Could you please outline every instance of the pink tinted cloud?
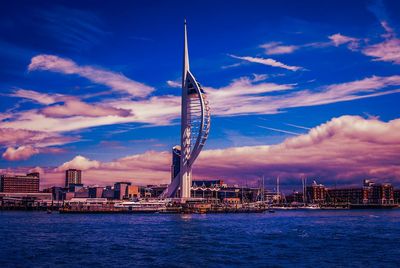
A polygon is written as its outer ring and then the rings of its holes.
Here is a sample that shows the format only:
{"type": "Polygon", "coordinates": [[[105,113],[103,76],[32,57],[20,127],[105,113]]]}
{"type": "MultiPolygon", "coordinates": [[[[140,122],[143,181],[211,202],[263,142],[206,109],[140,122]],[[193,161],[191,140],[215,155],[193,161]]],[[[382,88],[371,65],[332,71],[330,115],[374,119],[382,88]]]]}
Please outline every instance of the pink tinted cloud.
{"type": "Polygon", "coordinates": [[[394,38],[393,39],[389,39],[379,43],[365,47],[362,51],[362,53],[368,56],[373,57],[374,57],[376,61],[381,61],[392,62],[396,64],[400,64],[400,39],[394,38]]]}
{"type": "Polygon", "coordinates": [[[68,143],[73,142],[78,139],[74,137],[63,136],[57,133],[53,133],[40,131],[35,131],[23,129],[5,128],[0,128],[0,145],[7,146],[32,145],[38,147],[45,147],[49,146],[62,145],[68,143]]]}
{"type": "Polygon", "coordinates": [[[15,148],[13,147],[8,147],[4,153],[2,155],[3,158],[9,161],[14,161],[25,160],[29,158],[34,155],[41,153],[53,153],[51,154],[65,152],[65,149],[53,147],[36,148],[30,145],[23,145],[15,148]]]}
{"type": "MultiPolygon", "coordinates": [[[[290,138],[279,144],[272,145],[237,147],[222,149],[205,150],[200,156],[194,167],[194,178],[199,179],[222,178],[231,182],[243,181],[243,177],[256,179],[262,175],[271,178],[281,177],[283,183],[297,182],[302,176],[328,183],[332,183],[336,180],[343,184],[359,184],[362,178],[376,178],[381,181],[387,180],[400,184],[400,168],[398,164],[400,157],[400,119],[384,122],[377,119],[367,119],[357,116],[343,116],[331,120],[312,129],[306,134],[290,138]]],[[[68,167],[76,167],[85,169],[86,184],[99,184],[110,183],[123,179],[139,184],[168,183],[170,179],[170,165],[171,157],[170,152],[162,152],[150,151],[145,153],[126,157],[107,162],[102,162],[85,158],[81,156],[63,164],[55,171],[50,172],[50,176],[57,176],[58,172],[68,167]]]]}
{"type": "Polygon", "coordinates": [[[114,90],[125,92],[133,96],[140,97],[144,97],[150,94],[154,89],[154,88],[128,78],[122,74],[91,66],[80,66],[70,59],[63,58],[53,55],[40,54],[32,58],[28,67],[28,71],[43,70],[55,72],[72,75],[73,74],[86,78],[94,83],[106,85],[114,90]]]}
{"type": "Polygon", "coordinates": [[[53,95],[42,93],[36,91],[23,89],[16,89],[14,93],[10,95],[10,96],[28,99],[35,101],[35,102],[47,105],[57,102],[57,98],[62,95],[53,95]]]}
{"type": "Polygon", "coordinates": [[[115,116],[126,117],[131,115],[131,111],[126,109],[114,108],[114,107],[98,104],[92,104],[86,103],[76,98],[71,98],[67,100],[62,104],[59,104],[47,107],[41,110],[41,113],[48,117],[61,118],[75,116],[97,117],[106,116],[115,116]]]}
{"type": "Polygon", "coordinates": [[[33,147],[28,145],[29,146],[21,146],[16,148],[12,147],[8,147],[4,153],[2,155],[3,158],[9,161],[12,161],[25,160],[36,154],[39,154],[39,150],[33,147]]]}
{"type": "Polygon", "coordinates": [[[269,55],[284,54],[288,54],[292,53],[296,50],[299,49],[299,46],[291,45],[284,45],[280,42],[271,42],[261,45],[260,47],[265,49],[265,54],[269,55]]]}
{"type": "Polygon", "coordinates": [[[341,45],[344,44],[348,44],[348,48],[352,50],[354,50],[358,48],[359,46],[359,41],[361,41],[357,38],[346,36],[339,33],[338,33],[328,36],[328,37],[336,47],[341,45]]]}

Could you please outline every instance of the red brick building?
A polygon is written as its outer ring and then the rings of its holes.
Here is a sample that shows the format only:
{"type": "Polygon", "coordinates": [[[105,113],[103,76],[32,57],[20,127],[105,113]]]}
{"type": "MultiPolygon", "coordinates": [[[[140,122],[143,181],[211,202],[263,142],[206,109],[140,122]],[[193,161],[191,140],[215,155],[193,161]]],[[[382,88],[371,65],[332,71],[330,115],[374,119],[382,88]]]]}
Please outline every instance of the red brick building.
{"type": "Polygon", "coordinates": [[[39,192],[39,188],[40,182],[39,173],[29,173],[31,174],[23,175],[1,175],[0,180],[0,192],[11,193],[35,193],[39,192]]]}

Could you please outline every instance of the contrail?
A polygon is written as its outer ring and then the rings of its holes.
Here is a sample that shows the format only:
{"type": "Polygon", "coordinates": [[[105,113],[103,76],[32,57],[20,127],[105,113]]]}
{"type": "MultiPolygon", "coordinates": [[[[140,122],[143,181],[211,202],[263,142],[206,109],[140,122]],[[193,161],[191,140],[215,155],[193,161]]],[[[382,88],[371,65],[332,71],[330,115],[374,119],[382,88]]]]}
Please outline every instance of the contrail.
{"type": "Polygon", "coordinates": [[[311,128],[298,125],[286,123],[284,124],[290,126],[301,129],[310,130],[311,128]]]}
{"type": "Polygon", "coordinates": [[[302,134],[289,131],[279,129],[273,128],[263,126],[255,125],[258,127],[274,131],[278,132],[287,133],[285,134],[295,135],[297,136],[302,135],[302,134]]]}

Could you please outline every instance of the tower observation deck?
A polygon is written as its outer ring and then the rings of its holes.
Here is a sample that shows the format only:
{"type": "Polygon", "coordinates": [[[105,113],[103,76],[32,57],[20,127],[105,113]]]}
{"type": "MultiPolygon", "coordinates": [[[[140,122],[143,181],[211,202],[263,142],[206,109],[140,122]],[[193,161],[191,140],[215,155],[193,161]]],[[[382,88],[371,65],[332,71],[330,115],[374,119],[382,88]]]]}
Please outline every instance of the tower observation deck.
{"type": "Polygon", "coordinates": [[[171,183],[160,197],[178,197],[186,199],[191,197],[192,173],[192,166],[199,155],[208,137],[210,126],[210,109],[207,97],[201,85],[190,71],[189,64],[188,46],[186,20],[184,26],[184,47],[182,81],[181,123],[181,142],[180,146],[174,146],[172,153],[172,158],[171,183]]]}

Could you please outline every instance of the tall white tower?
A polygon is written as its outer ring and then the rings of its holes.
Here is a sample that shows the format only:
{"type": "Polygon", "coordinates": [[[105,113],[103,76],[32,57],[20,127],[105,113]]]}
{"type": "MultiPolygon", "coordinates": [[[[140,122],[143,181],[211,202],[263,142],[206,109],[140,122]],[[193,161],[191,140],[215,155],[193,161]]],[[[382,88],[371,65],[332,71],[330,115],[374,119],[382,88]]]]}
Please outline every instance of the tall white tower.
{"type": "Polygon", "coordinates": [[[161,196],[164,197],[180,197],[186,199],[191,197],[192,173],[192,166],[198,156],[208,137],[210,126],[210,110],[206,96],[204,91],[193,75],[190,70],[189,63],[186,19],[184,25],[184,46],[183,61],[182,84],[181,122],[181,146],[175,146],[173,149],[173,170],[171,173],[173,177],[171,183],[161,196]],[[176,157],[179,157],[179,168],[177,165],[176,157]]]}

